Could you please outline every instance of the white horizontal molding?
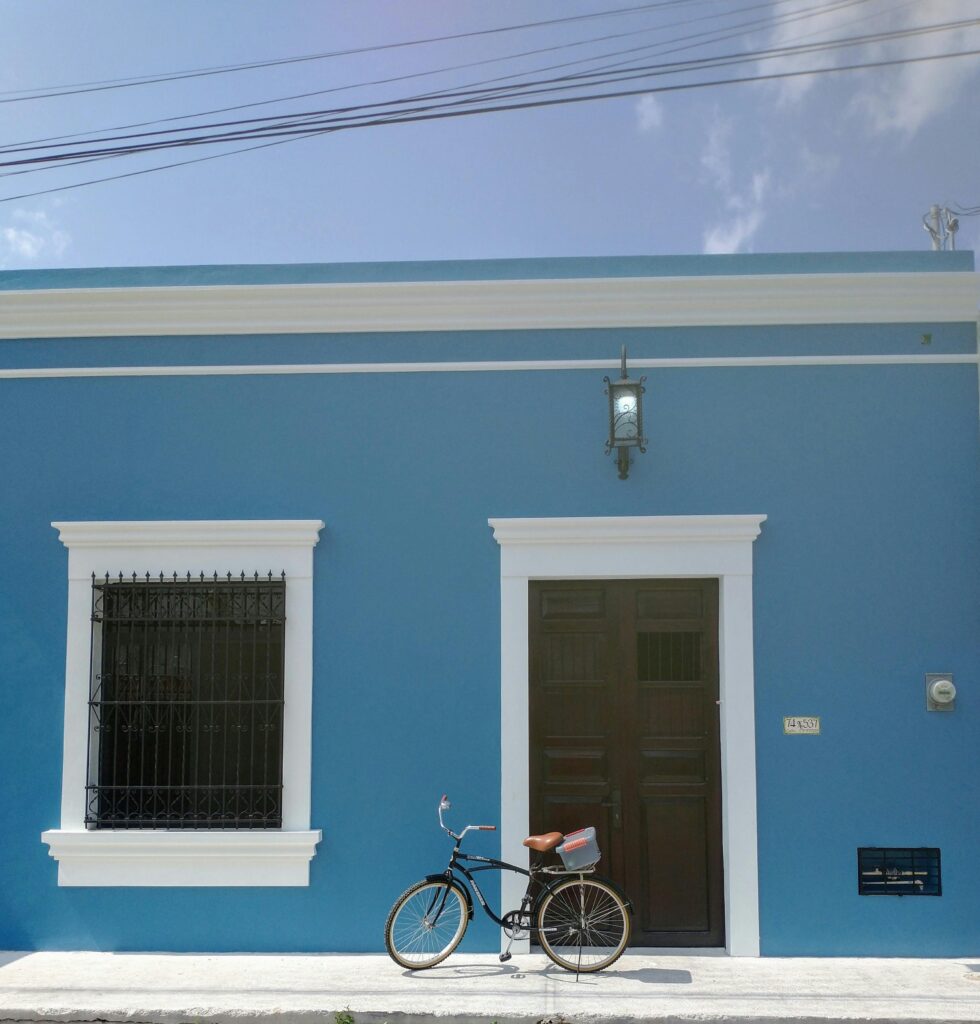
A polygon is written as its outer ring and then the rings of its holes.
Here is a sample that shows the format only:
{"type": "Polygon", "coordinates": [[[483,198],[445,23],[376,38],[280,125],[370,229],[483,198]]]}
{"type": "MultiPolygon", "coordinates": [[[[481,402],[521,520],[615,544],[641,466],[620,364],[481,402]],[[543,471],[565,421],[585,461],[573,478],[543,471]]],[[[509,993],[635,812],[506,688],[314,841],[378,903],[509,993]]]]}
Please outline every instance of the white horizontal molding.
{"type": "Polygon", "coordinates": [[[52,526],[59,531],[59,539],[67,548],[99,547],[210,547],[256,545],[313,547],[317,543],[319,532],[326,525],[320,520],[188,520],[184,521],[130,521],[52,522],[52,526]]]}
{"type": "MultiPolygon", "coordinates": [[[[117,377],[278,375],[334,375],[357,374],[482,372],[524,372],[581,370],[598,371],[619,369],[620,362],[615,359],[554,359],[550,360],[498,360],[474,361],[278,364],[234,364],[99,366],[87,367],[29,367],[0,369],[0,379],[40,379],[117,377]]],[[[940,354],[746,356],[630,358],[630,369],[685,369],[831,366],[864,366],[978,364],[980,357],[975,353],[938,353],[940,354]]]]}
{"type": "Polygon", "coordinates": [[[0,292],[0,339],[74,337],[267,334],[642,327],[832,323],[955,322],[975,320],[980,292],[980,276],[971,272],[811,274],[411,282],[289,284],[20,290],[0,292]]]}
{"type": "Polygon", "coordinates": [[[557,579],[568,578],[624,578],[704,576],[750,576],[752,572],[751,546],[767,516],[763,515],[730,515],[722,516],[673,516],[513,519],[489,519],[489,523],[501,548],[501,578],[557,579]]]}
{"type": "Polygon", "coordinates": [[[712,515],[621,517],[494,518],[488,520],[500,545],[552,544],[569,545],[591,545],[607,543],[656,544],[676,544],[682,542],[710,542],[753,541],[760,534],[765,515],[750,514],[746,515],[712,515]]]}
{"type": "Polygon", "coordinates": [[[53,522],[61,540],[69,550],[69,579],[76,580],[106,573],[185,575],[256,573],[260,575],[286,573],[288,585],[311,578],[313,570],[313,550],[324,523],[320,520],[242,521],[141,521],[53,522]]]}
{"type": "Polygon", "coordinates": [[[43,832],[41,838],[49,847],[49,855],[58,862],[59,886],[308,886],[309,864],[322,837],[321,830],[285,831],[206,831],[182,832],[125,830],[78,831],[57,829],[43,832]]]}

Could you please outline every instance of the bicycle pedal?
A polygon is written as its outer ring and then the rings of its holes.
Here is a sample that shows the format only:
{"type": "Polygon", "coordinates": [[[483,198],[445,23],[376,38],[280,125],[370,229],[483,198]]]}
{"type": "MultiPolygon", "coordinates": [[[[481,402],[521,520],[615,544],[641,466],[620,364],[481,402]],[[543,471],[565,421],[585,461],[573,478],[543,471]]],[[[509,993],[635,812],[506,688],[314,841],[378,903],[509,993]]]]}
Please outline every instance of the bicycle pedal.
{"type": "Polygon", "coordinates": [[[512,958],[512,954],[508,952],[499,954],[499,961],[503,963],[504,962],[508,961],[512,958]]]}

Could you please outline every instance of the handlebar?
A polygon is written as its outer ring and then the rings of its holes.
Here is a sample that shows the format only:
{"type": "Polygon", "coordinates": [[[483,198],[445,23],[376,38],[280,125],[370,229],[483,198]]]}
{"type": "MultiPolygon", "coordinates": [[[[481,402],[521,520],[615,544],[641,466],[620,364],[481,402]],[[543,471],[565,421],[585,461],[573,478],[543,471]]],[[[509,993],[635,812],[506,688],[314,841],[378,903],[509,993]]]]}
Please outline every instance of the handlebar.
{"type": "Polygon", "coordinates": [[[439,804],[437,813],[440,827],[459,843],[469,831],[496,831],[497,825],[468,825],[458,834],[454,832],[445,825],[443,821],[443,812],[451,809],[451,804],[446,794],[443,794],[439,804]]]}

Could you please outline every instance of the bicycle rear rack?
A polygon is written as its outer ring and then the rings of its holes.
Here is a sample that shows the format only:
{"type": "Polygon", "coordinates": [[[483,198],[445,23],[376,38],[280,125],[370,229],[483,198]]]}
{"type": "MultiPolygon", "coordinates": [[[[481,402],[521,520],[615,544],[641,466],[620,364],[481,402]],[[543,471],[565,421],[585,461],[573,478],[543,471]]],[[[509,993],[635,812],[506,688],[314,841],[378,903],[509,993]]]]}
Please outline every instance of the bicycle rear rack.
{"type": "Polygon", "coordinates": [[[596,870],[596,864],[576,869],[570,869],[566,868],[562,865],[551,865],[543,866],[536,869],[542,873],[560,876],[576,876],[581,875],[594,874],[596,870]]]}

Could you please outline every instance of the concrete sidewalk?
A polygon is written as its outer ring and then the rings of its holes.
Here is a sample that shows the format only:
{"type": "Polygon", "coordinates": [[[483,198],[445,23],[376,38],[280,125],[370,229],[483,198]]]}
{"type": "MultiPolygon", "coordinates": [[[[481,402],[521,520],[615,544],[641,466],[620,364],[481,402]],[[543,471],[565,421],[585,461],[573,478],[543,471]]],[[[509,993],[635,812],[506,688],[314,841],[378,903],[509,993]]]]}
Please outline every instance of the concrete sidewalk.
{"type": "Polygon", "coordinates": [[[552,966],[543,955],[518,956],[502,965],[493,954],[455,954],[439,967],[414,974],[403,971],[383,955],[194,955],[75,953],[0,953],[0,1021],[125,1021],[161,1024],[246,1018],[255,1024],[336,1024],[334,1015],[348,1010],[356,1024],[448,1024],[474,1022],[508,1024],[581,1019],[622,1022],[824,1022],[829,1021],[980,1022],[980,957],[945,960],[879,959],[791,959],[627,954],[610,970],[580,978],[552,966]]]}

